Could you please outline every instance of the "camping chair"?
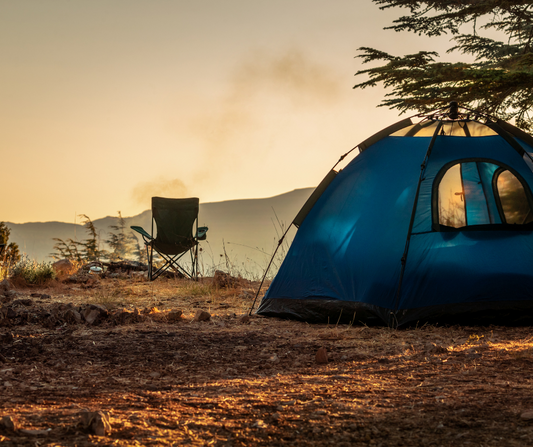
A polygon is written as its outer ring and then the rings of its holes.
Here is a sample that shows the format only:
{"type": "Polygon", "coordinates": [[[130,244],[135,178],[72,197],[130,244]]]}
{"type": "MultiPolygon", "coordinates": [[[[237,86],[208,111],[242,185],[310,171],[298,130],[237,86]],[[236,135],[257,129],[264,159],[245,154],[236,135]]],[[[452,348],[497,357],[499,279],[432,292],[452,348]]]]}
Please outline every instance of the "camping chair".
{"type": "Polygon", "coordinates": [[[198,280],[198,241],[206,239],[207,227],[198,227],[199,198],[174,199],[157,197],[152,197],[152,235],[148,234],[141,226],[130,226],[133,230],[141,234],[146,246],[149,264],[148,277],[150,281],[154,280],[165,271],[172,269],[191,279],[198,280]],[[154,249],[163,259],[163,265],[158,268],[153,268],[154,249]],[[186,253],[190,254],[191,265],[188,267],[179,262],[186,253]],[[158,236],[154,237],[154,220],[158,236]]]}

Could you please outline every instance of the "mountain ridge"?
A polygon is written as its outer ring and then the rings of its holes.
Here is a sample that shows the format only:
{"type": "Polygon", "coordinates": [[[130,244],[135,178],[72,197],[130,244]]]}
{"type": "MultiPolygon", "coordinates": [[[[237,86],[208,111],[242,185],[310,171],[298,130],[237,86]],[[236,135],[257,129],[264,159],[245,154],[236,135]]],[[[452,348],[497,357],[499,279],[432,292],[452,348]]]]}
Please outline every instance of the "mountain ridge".
{"type": "MultiPolygon", "coordinates": [[[[234,265],[239,264],[245,269],[262,266],[265,262],[265,256],[273,251],[281,234],[291,222],[315,188],[301,188],[278,195],[266,198],[250,199],[236,199],[219,202],[200,203],[199,226],[209,226],[207,242],[200,243],[204,254],[203,261],[214,268],[222,257],[231,259],[234,265]]],[[[5,222],[11,230],[10,241],[18,244],[21,251],[31,259],[39,261],[49,261],[55,243],[53,237],[64,240],[71,239],[82,241],[88,236],[83,225],[56,221],[47,222],[29,222],[20,224],[5,222]]],[[[109,226],[116,224],[118,216],[107,216],[93,220],[103,247],[110,231],[109,226]]],[[[151,232],[151,210],[146,210],[134,216],[124,217],[127,226],[138,225],[151,232]]]]}

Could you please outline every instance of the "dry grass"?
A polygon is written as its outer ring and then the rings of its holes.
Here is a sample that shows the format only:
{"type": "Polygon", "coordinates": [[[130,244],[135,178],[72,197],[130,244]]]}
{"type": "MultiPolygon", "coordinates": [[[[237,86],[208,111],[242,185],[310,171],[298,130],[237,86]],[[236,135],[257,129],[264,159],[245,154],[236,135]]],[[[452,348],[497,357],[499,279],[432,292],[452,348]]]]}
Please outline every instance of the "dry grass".
{"type": "MultiPolygon", "coordinates": [[[[39,287],[40,292],[54,296],[54,301],[77,305],[92,303],[104,305],[110,310],[123,307],[130,308],[144,308],[157,307],[161,309],[180,309],[186,314],[193,314],[199,309],[208,311],[215,316],[224,315],[230,312],[238,314],[246,313],[251,305],[259,283],[243,280],[241,286],[229,288],[217,288],[213,283],[213,278],[202,278],[197,282],[184,279],[173,279],[161,278],[153,282],[149,282],[134,278],[126,280],[120,279],[108,279],[102,280],[88,286],[66,284],[59,281],[51,281],[44,287],[39,287]]],[[[18,287],[22,293],[36,293],[35,287],[18,287]]],[[[268,280],[263,286],[263,292],[269,286],[268,280]]]]}
{"type": "Polygon", "coordinates": [[[238,445],[430,446],[533,445],[533,424],[526,414],[533,409],[531,369],[533,362],[533,339],[529,328],[436,326],[396,330],[386,328],[343,325],[309,325],[305,323],[254,317],[245,325],[236,316],[246,312],[253,299],[253,284],[249,283],[233,289],[217,289],[208,279],[198,282],[163,279],[151,283],[122,280],[105,280],[88,289],[60,284],[39,291],[52,295],[51,299],[36,300],[31,313],[59,304],[99,302],[109,307],[176,309],[184,311],[184,318],[170,323],[152,316],[136,324],[62,325],[52,328],[25,322],[0,329],[0,352],[5,360],[0,362],[0,416],[13,416],[23,429],[52,429],[45,437],[0,429],[0,440],[6,446],[33,445],[238,445]],[[110,413],[111,429],[105,436],[97,436],[79,426],[81,408],[110,413]],[[192,318],[197,309],[210,310],[212,317],[209,322],[195,322],[192,318]],[[315,364],[315,352],[325,346],[330,360],[326,365],[315,364]]]}

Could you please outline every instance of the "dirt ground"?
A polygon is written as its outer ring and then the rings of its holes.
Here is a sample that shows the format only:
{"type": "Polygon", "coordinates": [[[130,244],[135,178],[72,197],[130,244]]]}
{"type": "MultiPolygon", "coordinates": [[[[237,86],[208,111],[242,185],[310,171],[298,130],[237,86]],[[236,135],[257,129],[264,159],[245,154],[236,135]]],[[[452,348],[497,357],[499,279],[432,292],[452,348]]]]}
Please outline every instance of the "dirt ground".
{"type": "Polygon", "coordinates": [[[242,318],[253,300],[255,283],[217,290],[207,278],[200,283],[164,278],[151,283],[129,279],[106,279],[85,286],[57,284],[49,289],[16,289],[4,297],[0,309],[0,444],[5,446],[180,445],[416,446],[533,446],[533,395],[532,391],[533,337],[529,327],[447,327],[427,326],[403,330],[357,326],[317,325],[259,317],[242,318]],[[327,351],[328,363],[317,363],[317,351],[323,347],[327,351]],[[198,309],[212,314],[208,321],[194,321],[198,309]]]}

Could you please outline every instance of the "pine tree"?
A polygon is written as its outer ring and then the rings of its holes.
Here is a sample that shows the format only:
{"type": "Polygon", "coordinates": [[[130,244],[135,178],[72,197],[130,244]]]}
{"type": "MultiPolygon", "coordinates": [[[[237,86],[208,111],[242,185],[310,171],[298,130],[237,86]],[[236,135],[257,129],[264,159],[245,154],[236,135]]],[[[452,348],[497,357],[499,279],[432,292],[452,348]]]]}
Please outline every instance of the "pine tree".
{"type": "Polygon", "coordinates": [[[369,80],[357,84],[354,88],[374,87],[379,83],[392,90],[379,105],[404,111],[410,110],[425,112],[447,106],[452,99],[464,106],[497,116],[508,121],[514,119],[516,125],[525,130],[533,130],[533,52],[532,48],[533,30],[533,3],[529,0],[372,0],[383,9],[394,7],[408,8],[410,13],[395,20],[394,25],[386,28],[399,32],[407,31],[430,37],[451,34],[455,44],[447,52],[457,52],[474,57],[474,62],[443,62],[436,59],[440,56],[434,51],[421,51],[403,56],[395,56],[369,47],[361,47],[358,57],[363,59],[363,63],[386,62],[380,66],[358,71],[355,75],[367,75],[369,80]],[[505,40],[500,41],[479,35],[479,31],[495,30],[504,36],[505,40]],[[464,33],[466,24],[473,27],[470,33],[464,33]]]}
{"type": "Polygon", "coordinates": [[[56,243],[53,247],[54,251],[50,256],[55,259],[68,259],[80,262],[82,261],[82,255],[79,250],[80,242],[74,240],[70,238],[65,241],[59,238],[52,238],[56,243]]]}
{"type": "Polygon", "coordinates": [[[4,222],[0,222],[0,244],[5,244],[5,246],[1,256],[0,257],[0,265],[4,268],[8,268],[14,265],[20,261],[21,257],[18,245],[13,242],[9,243],[10,230],[4,222]]]}
{"type": "Polygon", "coordinates": [[[93,222],[87,215],[83,214],[79,216],[83,218],[83,223],[86,229],[90,236],[82,242],[76,243],[82,248],[81,253],[82,259],[88,262],[100,261],[100,259],[107,256],[107,252],[104,250],[100,250],[99,246],[100,246],[99,236],[93,222]]]}
{"type": "Polygon", "coordinates": [[[131,231],[128,231],[125,219],[122,216],[120,211],[118,211],[118,220],[116,225],[111,225],[110,227],[114,232],[109,233],[109,239],[105,241],[113,250],[110,254],[109,257],[111,261],[117,261],[126,259],[133,253],[137,240],[134,236],[131,231]]]}

